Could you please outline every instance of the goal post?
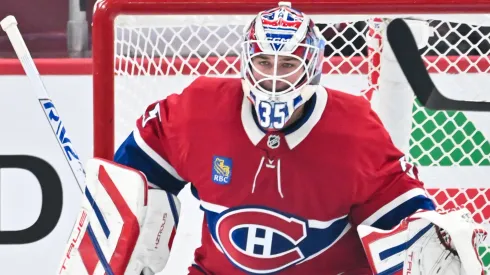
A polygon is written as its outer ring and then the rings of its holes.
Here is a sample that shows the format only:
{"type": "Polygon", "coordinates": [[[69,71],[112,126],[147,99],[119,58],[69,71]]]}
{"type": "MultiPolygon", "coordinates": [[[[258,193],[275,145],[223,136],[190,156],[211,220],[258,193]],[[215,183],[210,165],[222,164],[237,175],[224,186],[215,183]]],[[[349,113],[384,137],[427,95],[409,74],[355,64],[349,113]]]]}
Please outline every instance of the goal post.
{"type": "MultiPolygon", "coordinates": [[[[338,1],[316,0],[294,1],[292,6],[310,15],[328,41],[324,60],[322,84],[329,87],[364,96],[370,100],[396,143],[419,168],[421,177],[430,194],[441,208],[451,208],[462,204],[471,211],[475,220],[490,225],[490,113],[434,111],[424,108],[415,100],[408,84],[400,74],[387,50],[384,25],[394,18],[403,18],[422,22],[420,52],[434,82],[453,99],[490,100],[490,1],[446,0],[411,1],[401,0],[372,1],[350,0],[338,1]]],[[[258,11],[277,6],[277,1],[237,1],[215,0],[190,4],[183,0],[166,1],[162,0],[103,0],[96,3],[93,19],[94,156],[111,159],[115,149],[131,131],[135,121],[146,105],[171,93],[179,92],[199,75],[239,77],[239,55],[243,28],[258,11]]],[[[489,271],[490,249],[483,247],[479,250],[489,271]]]]}

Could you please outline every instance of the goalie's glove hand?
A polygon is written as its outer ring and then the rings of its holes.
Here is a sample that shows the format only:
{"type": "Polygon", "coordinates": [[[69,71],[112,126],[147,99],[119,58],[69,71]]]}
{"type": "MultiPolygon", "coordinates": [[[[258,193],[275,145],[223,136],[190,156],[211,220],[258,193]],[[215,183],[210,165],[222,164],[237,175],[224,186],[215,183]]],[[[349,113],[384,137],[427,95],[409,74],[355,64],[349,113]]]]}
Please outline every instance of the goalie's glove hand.
{"type": "Polygon", "coordinates": [[[483,265],[478,254],[478,248],[486,238],[487,233],[483,227],[472,220],[468,209],[462,209],[446,212],[420,211],[405,219],[397,226],[391,230],[387,231],[364,225],[359,225],[358,230],[371,267],[375,275],[385,272],[390,274],[423,275],[478,275],[483,274],[483,265]]]}

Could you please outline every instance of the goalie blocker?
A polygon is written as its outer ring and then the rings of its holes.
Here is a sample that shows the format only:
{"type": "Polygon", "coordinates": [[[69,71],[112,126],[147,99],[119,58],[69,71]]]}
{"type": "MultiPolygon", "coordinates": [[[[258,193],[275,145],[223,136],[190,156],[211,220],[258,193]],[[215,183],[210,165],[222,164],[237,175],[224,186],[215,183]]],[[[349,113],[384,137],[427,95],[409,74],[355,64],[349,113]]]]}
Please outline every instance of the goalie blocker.
{"type": "Polygon", "coordinates": [[[95,275],[99,274],[118,275],[128,275],[153,274],[162,271],[169,257],[172,241],[176,230],[180,208],[180,203],[176,197],[162,190],[148,189],[146,177],[139,171],[108,161],[100,159],[90,159],[86,168],[86,186],[81,210],[63,256],[59,273],[63,275],[95,275]]]}

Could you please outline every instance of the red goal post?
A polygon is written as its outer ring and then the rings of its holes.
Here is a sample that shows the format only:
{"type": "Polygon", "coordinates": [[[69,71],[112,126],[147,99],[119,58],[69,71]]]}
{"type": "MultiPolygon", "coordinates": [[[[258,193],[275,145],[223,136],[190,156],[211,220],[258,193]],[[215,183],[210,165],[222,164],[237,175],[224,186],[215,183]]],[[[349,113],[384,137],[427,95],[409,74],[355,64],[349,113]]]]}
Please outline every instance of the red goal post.
{"type": "MultiPolygon", "coordinates": [[[[419,167],[429,192],[441,207],[449,208],[462,204],[473,212],[475,220],[488,224],[490,220],[490,184],[487,179],[490,174],[490,115],[459,112],[433,112],[417,104],[400,78],[385,77],[389,72],[383,72],[382,31],[377,24],[399,16],[426,22],[430,32],[428,41],[421,48],[421,54],[437,86],[457,97],[469,97],[473,100],[490,98],[490,76],[490,1],[452,0],[410,0],[346,0],[340,1],[304,0],[293,2],[293,6],[311,16],[331,44],[326,52],[323,84],[349,92],[359,93],[368,97],[374,92],[373,103],[396,142],[419,167]]],[[[112,158],[115,148],[129,132],[146,104],[182,88],[198,75],[239,76],[238,52],[241,27],[258,11],[276,6],[278,1],[235,1],[217,0],[193,3],[181,0],[166,1],[160,0],[104,0],[97,2],[93,16],[94,152],[97,157],[112,158]]],[[[482,257],[490,257],[490,253],[482,253],[482,257]]]]}

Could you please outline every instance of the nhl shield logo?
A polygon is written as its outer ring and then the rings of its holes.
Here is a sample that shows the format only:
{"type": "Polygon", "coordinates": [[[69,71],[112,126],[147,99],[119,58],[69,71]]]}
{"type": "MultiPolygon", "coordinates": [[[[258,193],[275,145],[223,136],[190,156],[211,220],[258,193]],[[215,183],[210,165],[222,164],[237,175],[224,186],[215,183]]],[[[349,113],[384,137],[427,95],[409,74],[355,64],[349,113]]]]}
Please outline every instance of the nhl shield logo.
{"type": "Polygon", "coordinates": [[[268,138],[267,144],[269,148],[274,149],[278,148],[280,144],[280,136],[278,135],[269,135],[268,138]]]}

